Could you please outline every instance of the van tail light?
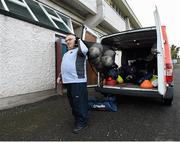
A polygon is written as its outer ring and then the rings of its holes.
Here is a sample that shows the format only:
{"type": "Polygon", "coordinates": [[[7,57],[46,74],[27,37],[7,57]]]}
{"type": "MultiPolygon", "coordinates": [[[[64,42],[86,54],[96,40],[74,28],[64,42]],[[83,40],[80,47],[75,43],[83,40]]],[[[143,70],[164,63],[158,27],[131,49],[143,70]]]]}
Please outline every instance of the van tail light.
{"type": "Polygon", "coordinates": [[[170,84],[173,82],[173,68],[172,64],[166,64],[166,81],[169,85],[170,84]]]}

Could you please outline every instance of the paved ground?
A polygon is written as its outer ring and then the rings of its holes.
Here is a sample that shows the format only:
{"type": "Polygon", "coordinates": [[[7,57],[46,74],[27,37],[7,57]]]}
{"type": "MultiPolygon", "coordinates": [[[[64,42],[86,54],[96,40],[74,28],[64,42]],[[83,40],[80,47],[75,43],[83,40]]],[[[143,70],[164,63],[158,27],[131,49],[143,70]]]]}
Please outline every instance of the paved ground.
{"type": "MultiPolygon", "coordinates": [[[[0,140],[11,140],[16,141],[24,140],[28,141],[33,140],[45,140],[43,141],[52,140],[108,140],[135,140],[140,141],[145,140],[150,141],[169,140],[173,140],[180,141],[180,134],[179,136],[180,128],[180,95],[179,97],[180,90],[179,86],[180,86],[180,67],[176,67],[175,72],[175,93],[174,104],[170,107],[166,107],[161,104],[159,100],[145,99],[141,98],[129,97],[121,97],[118,106],[118,112],[105,112],[91,111],[90,113],[91,117],[90,118],[89,127],[80,134],[76,134],[70,133],[73,125],[73,120],[66,96],[56,96],[40,102],[28,105],[26,105],[3,111],[0,111],[0,140]]],[[[90,95],[95,95],[92,91],[90,95]]]]}

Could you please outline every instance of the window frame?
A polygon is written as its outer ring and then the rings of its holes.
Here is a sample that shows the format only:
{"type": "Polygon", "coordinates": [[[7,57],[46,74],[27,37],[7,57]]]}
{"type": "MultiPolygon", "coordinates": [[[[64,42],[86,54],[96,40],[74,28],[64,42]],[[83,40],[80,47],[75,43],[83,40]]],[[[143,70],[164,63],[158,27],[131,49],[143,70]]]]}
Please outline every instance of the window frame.
{"type": "Polygon", "coordinates": [[[0,0],[3,6],[6,11],[9,11],[9,9],[5,1],[4,0],[0,0]]]}
{"type": "Polygon", "coordinates": [[[34,2],[38,5],[38,9],[42,11],[45,17],[49,22],[49,25],[39,19],[38,15],[34,11],[37,7],[33,10],[31,6],[33,6],[34,5],[29,5],[29,1],[23,0],[0,0],[0,1],[2,5],[0,13],[1,14],[8,16],[24,21],[50,29],[56,31],[60,31],[64,33],[70,33],[74,34],[74,31],[71,17],[68,16],[64,14],[50,6],[45,4],[38,0],[32,0],[32,2],[34,2]],[[18,7],[18,6],[25,10],[27,12],[28,16],[28,18],[25,13],[23,15],[23,11],[19,12],[18,7]],[[62,26],[56,23],[55,23],[56,21],[63,25],[62,26]],[[8,5],[12,3],[15,7],[8,5]],[[47,11],[50,10],[52,10],[51,11],[47,11]],[[52,11],[52,13],[50,12],[52,11]]]}
{"type": "Polygon", "coordinates": [[[66,24],[59,15],[60,14],[61,16],[63,14],[61,14],[58,12],[55,10],[41,3],[39,3],[39,5],[44,12],[48,18],[56,28],[61,30],[54,21],[55,20],[64,24],[64,25],[70,32],[74,33],[73,29],[72,31],[72,25],[71,28],[66,25],[66,24]],[[56,15],[58,17],[56,17],[48,12],[45,8],[52,10],[56,15]],[[58,15],[57,13],[59,13],[58,15]]]}
{"type": "MultiPolygon", "coordinates": [[[[23,1],[21,2],[17,0],[7,0],[10,2],[14,3],[27,9],[30,14],[35,21],[39,22],[39,21],[35,15],[29,7],[25,0],[21,0],[23,1]]],[[[4,0],[1,0],[2,3],[5,9],[6,10],[10,12],[10,11],[7,5],[4,0]]]]}

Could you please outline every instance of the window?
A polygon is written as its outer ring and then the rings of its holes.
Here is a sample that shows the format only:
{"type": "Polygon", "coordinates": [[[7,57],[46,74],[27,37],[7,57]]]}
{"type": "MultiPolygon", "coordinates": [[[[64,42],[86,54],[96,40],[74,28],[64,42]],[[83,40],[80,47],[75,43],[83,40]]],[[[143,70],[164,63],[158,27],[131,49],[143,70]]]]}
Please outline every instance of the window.
{"type": "Polygon", "coordinates": [[[5,3],[8,7],[8,10],[13,13],[15,13],[19,15],[24,17],[24,16],[28,18],[28,19],[32,19],[33,20],[38,21],[38,20],[27,4],[25,0],[6,0],[5,3]]]}
{"type": "Polygon", "coordinates": [[[6,11],[10,11],[9,10],[4,0],[0,0],[0,8],[6,10],[6,11]],[[1,8],[1,7],[2,7],[3,8],[1,8]]]}
{"type": "Polygon", "coordinates": [[[66,28],[68,28],[69,31],[71,31],[71,33],[74,33],[72,25],[71,19],[63,15],[58,12],[55,13],[59,16],[58,17],[63,21],[60,21],[64,24],[66,28]]]}
{"type": "Polygon", "coordinates": [[[69,31],[65,25],[61,22],[55,19],[53,20],[55,24],[56,24],[59,29],[63,29],[65,32],[69,32],[69,31]]]}
{"type": "Polygon", "coordinates": [[[71,19],[59,13],[56,13],[60,16],[58,17],[62,17],[61,18],[67,26],[71,28],[72,29],[73,29],[72,24],[72,23],[71,19]]]}
{"type": "Polygon", "coordinates": [[[61,53],[61,57],[63,57],[63,56],[68,50],[67,51],[68,48],[64,38],[61,39],[62,44],[62,48],[60,49],[62,49],[61,53]]]}
{"type": "Polygon", "coordinates": [[[60,15],[54,10],[49,8],[44,5],[40,4],[40,6],[46,15],[47,16],[54,26],[55,27],[66,32],[70,32],[73,33],[72,29],[67,25],[66,24],[62,19],[60,15]]]}
{"type": "Polygon", "coordinates": [[[38,2],[30,0],[26,0],[26,1],[28,5],[32,11],[36,16],[38,18],[39,22],[51,27],[55,27],[54,26],[50,20],[49,20],[47,16],[41,8],[38,2]]]}
{"type": "Polygon", "coordinates": [[[0,2],[0,9],[4,9],[4,7],[1,1],[0,2]]]}
{"type": "Polygon", "coordinates": [[[52,10],[44,6],[43,5],[44,8],[49,14],[50,15],[57,17],[57,16],[54,10],[52,10]]]}
{"type": "Polygon", "coordinates": [[[51,29],[55,30],[59,30],[62,32],[70,33],[74,33],[74,31],[72,25],[71,19],[58,11],[46,5],[41,2],[38,2],[38,0],[0,0],[0,9],[6,12],[8,16],[11,16],[18,19],[22,20],[38,25],[51,29]]]}

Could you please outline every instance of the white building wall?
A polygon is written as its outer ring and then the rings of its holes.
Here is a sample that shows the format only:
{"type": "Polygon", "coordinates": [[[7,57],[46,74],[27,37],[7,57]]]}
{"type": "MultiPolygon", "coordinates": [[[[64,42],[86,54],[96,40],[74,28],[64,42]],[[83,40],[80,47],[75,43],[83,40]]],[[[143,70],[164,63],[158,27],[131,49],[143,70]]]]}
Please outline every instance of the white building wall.
{"type": "Polygon", "coordinates": [[[92,11],[90,12],[96,14],[97,12],[97,4],[96,0],[77,0],[86,7],[87,7],[89,11],[92,11]]]}
{"type": "Polygon", "coordinates": [[[126,23],[124,19],[119,16],[115,10],[110,7],[112,6],[109,6],[104,0],[104,20],[112,26],[119,31],[127,30],[126,29],[126,23]]]}
{"type": "Polygon", "coordinates": [[[1,32],[0,41],[0,83],[0,98],[33,92],[45,90],[55,88],[55,33],[52,31],[35,25],[2,15],[0,15],[0,34],[1,32]]]}

